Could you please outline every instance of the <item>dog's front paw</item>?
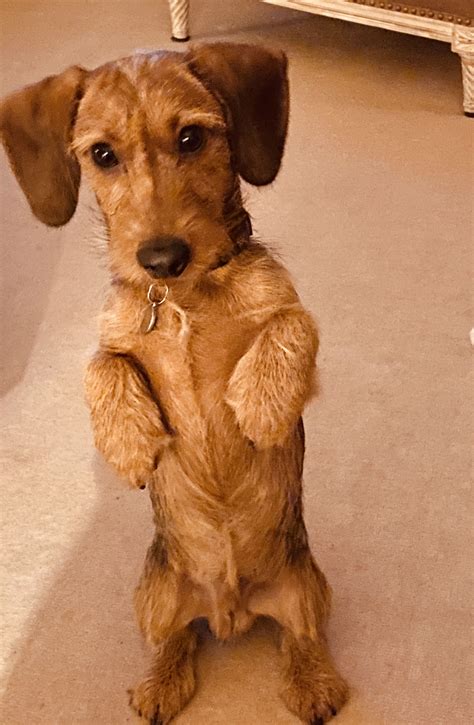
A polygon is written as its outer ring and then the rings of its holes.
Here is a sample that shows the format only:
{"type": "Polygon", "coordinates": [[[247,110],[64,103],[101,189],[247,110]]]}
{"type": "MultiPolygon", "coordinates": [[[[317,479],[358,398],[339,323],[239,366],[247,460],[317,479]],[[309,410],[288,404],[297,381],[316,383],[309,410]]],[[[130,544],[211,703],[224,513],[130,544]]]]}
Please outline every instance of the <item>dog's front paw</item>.
{"type": "Polygon", "coordinates": [[[126,480],[130,487],[144,489],[153,479],[164,451],[171,443],[173,439],[171,435],[166,434],[149,441],[135,433],[127,439],[122,439],[115,445],[110,447],[105,451],[103,446],[101,450],[107,461],[116,471],[120,477],[126,480]]]}
{"type": "Polygon", "coordinates": [[[266,448],[278,445],[283,445],[300,417],[305,404],[315,391],[315,358],[317,346],[317,336],[313,321],[305,311],[298,307],[290,312],[275,315],[259,334],[250,348],[237,363],[228,383],[225,399],[234,412],[241,432],[259,448],[266,448]]]}
{"type": "Polygon", "coordinates": [[[133,447],[132,451],[128,448],[117,455],[109,456],[108,461],[115,469],[119,475],[127,481],[131,488],[135,488],[144,489],[151,481],[159,464],[160,454],[145,456],[133,447]]]}
{"type": "Polygon", "coordinates": [[[159,449],[155,451],[153,455],[146,456],[137,452],[135,456],[127,456],[127,459],[122,468],[121,474],[128,482],[132,488],[136,488],[145,489],[152,481],[159,467],[162,455],[164,450],[171,442],[171,437],[167,437],[162,439],[162,445],[159,449]]]}
{"type": "Polygon", "coordinates": [[[286,421],[282,421],[263,405],[259,405],[259,403],[244,402],[240,401],[236,398],[227,397],[226,401],[233,410],[241,433],[259,449],[269,448],[276,445],[282,445],[288,436],[290,428],[290,424],[286,421]]]}
{"type": "Polygon", "coordinates": [[[134,487],[142,488],[151,480],[162,452],[172,440],[172,434],[163,421],[159,405],[151,393],[150,384],[144,371],[127,356],[100,350],[88,364],[85,379],[86,397],[90,410],[95,445],[110,465],[134,487]]]}
{"type": "Polygon", "coordinates": [[[144,490],[150,482],[154,473],[157,468],[149,467],[144,467],[142,468],[132,469],[128,469],[129,472],[126,475],[127,480],[132,488],[138,488],[144,490]]]}

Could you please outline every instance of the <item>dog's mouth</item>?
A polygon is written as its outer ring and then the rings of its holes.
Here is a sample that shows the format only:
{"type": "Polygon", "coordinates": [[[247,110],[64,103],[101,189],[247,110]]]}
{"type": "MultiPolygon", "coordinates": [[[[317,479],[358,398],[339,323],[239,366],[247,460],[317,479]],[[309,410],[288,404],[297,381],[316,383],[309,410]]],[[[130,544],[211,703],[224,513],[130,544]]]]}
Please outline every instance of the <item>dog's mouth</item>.
{"type": "MultiPolygon", "coordinates": [[[[210,243],[208,249],[202,251],[194,258],[193,248],[188,240],[175,236],[161,236],[150,239],[140,245],[136,253],[137,262],[152,280],[169,280],[181,277],[194,259],[195,274],[190,274],[190,280],[199,274],[212,272],[226,266],[247,247],[252,233],[252,229],[249,215],[244,210],[238,223],[223,235],[220,228],[218,239],[214,239],[215,244],[210,243]]],[[[211,228],[209,236],[215,238],[215,230],[211,228]]]]}
{"type": "Polygon", "coordinates": [[[232,259],[236,254],[233,250],[232,252],[224,253],[219,256],[215,262],[209,267],[209,272],[214,271],[227,265],[232,259]]]}

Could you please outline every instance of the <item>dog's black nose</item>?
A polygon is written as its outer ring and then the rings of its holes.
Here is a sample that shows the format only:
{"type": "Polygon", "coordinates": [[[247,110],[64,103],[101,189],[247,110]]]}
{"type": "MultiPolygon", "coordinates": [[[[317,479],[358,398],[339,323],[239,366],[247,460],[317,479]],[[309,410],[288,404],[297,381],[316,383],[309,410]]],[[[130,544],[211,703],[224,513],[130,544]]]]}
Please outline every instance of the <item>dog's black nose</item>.
{"type": "Polygon", "coordinates": [[[161,237],[145,242],[139,249],[137,253],[137,259],[140,265],[152,276],[156,278],[169,277],[177,277],[182,273],[190,261],[191,255],[191,251],[189,245],[181,239],[173,237],[161,237]]]}

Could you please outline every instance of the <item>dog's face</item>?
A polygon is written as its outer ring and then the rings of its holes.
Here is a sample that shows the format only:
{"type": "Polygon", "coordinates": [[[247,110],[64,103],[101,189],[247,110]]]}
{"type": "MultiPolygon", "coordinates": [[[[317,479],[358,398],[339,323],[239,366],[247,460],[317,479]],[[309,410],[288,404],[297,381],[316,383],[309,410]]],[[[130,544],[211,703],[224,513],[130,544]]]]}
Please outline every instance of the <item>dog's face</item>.
{"type": "Polygon", "coordinates": [[[36,216],[49,225],[64,225],[75,211],[81,170],[96,194],[108,232],[110,266],[114,275],[136,285],[150,284],[150,279],[161,278],[169,282],[195,280],[231,253],[236,241],[234,231],[244,217],[240,199],[238,175],[257,186],[271,182],[279,170],[286,135],[288,104],[285,56],[261,48],[224,44],[202,46],[186,54],[163,52],[140,54],[106,65],[90,72],[76,66],[10,96],[3,104],[0,117],[2,137],[13,168],[36,216]]]}
{"type": "Polygon", "coordinates": [[[211,267],[219,255],[224,254],[232,243],[227,234],[224,215],[226,200],[232,195],[234,179],[223,111],[216,100],[189,71],[180,55],[137,56],[103,68],[91,77],[79,107],[73,135],[72,147],[96,195],[105,218],[110,240],[109,247],[111,267],[118,276],[140,282],[143,277],[171,278],[211,267]]]}

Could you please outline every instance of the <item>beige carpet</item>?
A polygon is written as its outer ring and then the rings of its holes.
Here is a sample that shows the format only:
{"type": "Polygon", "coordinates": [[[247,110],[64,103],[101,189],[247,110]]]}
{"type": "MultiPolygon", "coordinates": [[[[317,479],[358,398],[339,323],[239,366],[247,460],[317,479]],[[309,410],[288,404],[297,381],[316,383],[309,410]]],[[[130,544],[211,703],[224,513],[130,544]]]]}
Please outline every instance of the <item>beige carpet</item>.
{"type": "MultiPolygon", "coordinates": [[[[466,725],[472,721],[469,556],[472,545],[469,490],[470,448],[470,318],[472,149],[474,122],[462,116],[459,62],[446,45],[296,13],[247,1],[194,0],[194,38],[229,37],[283,46],[290,56],[292,99],[291,133],[281,175],[271,189],[249,193],[257,233],[280,250],[322,330],[321,371],[324,391],[307,413],[306,516],[314,549],[336,592],[330,637],[336,659],[354,687],[354,698],[336,722],[369,725],[466,725]]],[[[3,159],[2,168],[2,267],[3,449],[1,500],[3,561],[1,635],[4,693],[0,722],[9,725],[119,724],[136,722],[127,707],[126,688],[140,677],[147,660],[133,618],[131,595],[152,530],[146,494],[126,492],[93,451],[81,386],[82,367],[95,341],[95,319],[107,277],[92,247],[91,198],[84,192],[78,213],[66,228],[53,232],[34,221],[3,159]]],[[[90,67],[135,49],[171,46],[164,1],[2,0],[3,93],[77,62],[90,67]]],[[[278,659],[270,626],[261,626],[236,644],[220,646],[207,639],[199,658],[199,693],[176,722],[180,725],[297,725],[278,699],[278,659]]]]}

